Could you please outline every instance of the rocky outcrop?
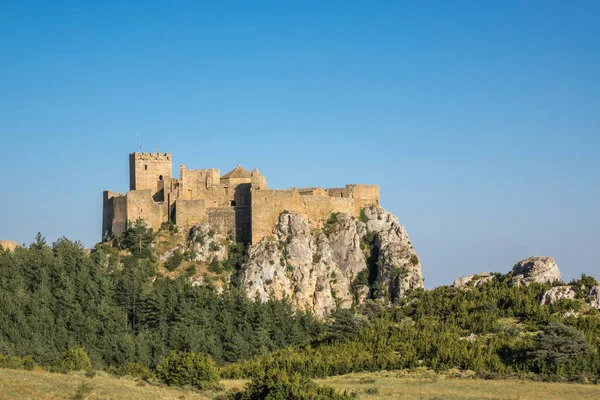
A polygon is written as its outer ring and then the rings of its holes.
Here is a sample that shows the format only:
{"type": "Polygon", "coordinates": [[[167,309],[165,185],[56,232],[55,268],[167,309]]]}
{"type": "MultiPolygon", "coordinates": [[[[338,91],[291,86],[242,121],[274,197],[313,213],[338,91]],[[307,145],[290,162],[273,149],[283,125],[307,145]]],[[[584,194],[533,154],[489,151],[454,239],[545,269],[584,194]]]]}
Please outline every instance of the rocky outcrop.
{"type": "Polygon", "coordinates": [[[18,247],[18,243],[13,241],[0,240],[0,247],[1,247],[12,252],[13,251],[18,247]]]}
{"type": "Polygon", "coordinates": [[[423,286],[420,263],[405,231],[394,216],[379,208],[373,207],[363,211],[362,221],[358,221],[350,214],[336,214],[322,227],[311,226],[306,219],[295,213],[285,212],[280,215],[272,237],[264,238],[249,248],[248,261],[244,264],[242,284],[249,297],[265,301],[270,298],[289,298],[299,309],[306,309],[320,316],[324,316],[338,307],[346,308],[369,297],[388,297],[392,300],[404,294],[408,289],[423,286]],[[366,279],[369,275],[368,266],[373,269],[371,274],[375,279],[369,290],[366,279]]]}
{"type": "Polygon", "coordinates": [[[377,270],[375,288],[384,288],[383,293],[373,291],[372,296],[376,298],[381,298],[387,295],[393,300],[403,296],[408,289],[423,287],[420,261],[403,226],[399,222],[397,217],[378,207],[370,207],[363,210],[363,215],[366,220],[366,230],[374,235],[373,239],[374,251],[373,257],[377,270]]]}
{"type": "Polygon", "coordinates": [[[560,300],[565,299],[572,299],[576,298],[577,294],[575,290],[574,290],[572,286],[557,286],[551,288],[542,295],[541,305],[552,304],[560,300]]]}
{"type": "MultiPolygon", "coordinates": [[[[513,286],[529,285],[534,282],[541,283],[548,283],[560,280],[560,272],[557,265],[552,257],[547,257],[533,256],[520,261],[515,264],[511,270],[512,276],[510,283],[513,286]]],[[[455,280],[452,286],[458,289],[462,289],[478,287],[487,282],[495,279],[503,274],[496,274],[488,272],[484,272],[479,274],[463,276],[455,280]]],[[[558,291],[555,293],[558,295],[558,291]]]]}
{"type": "Polygon", "coordinates": [[[483,273],[465,276],[456,279],[452,285],[455,288],[459,289],[471,287],[478,287],[489,281],[496,279],[496,274],[489,272],[483,272],[483,273]]]}
{"type": "Polygon", "coordinates": [[[193,261],[197,261],[203,263],[209,263],[215,260],[221,262],[227,259],[228,253],[227,238],[221,234],[216,232],[206,223],[199,223],[192,227],[190,231],[188,247],[192,251],[194,256],[193,261]]]}
{"type": "Polygon", "coordinates": [[[598,285],[592,287],[588,294],[588,302],[590,306],[595,308],[600,309],[600,285],[598,285]]]}
{"type": "Polygon", "coordinates": [[[514,265],[512,269],[513,277],[511,284],[515,286],[528,285],[532,283],[548,283],[560,280],[560,272],[557,265],[552,257],[547,257],[533,256],[520,261],[514,265]]]}

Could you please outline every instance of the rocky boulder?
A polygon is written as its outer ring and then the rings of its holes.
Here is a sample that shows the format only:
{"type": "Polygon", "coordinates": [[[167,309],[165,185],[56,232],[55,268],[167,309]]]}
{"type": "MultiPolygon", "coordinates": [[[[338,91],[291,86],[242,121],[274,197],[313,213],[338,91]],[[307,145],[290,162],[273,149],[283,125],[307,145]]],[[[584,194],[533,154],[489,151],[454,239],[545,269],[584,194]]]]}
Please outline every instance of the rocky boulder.
{"type": "Polygon", "coordinates": [[[242,286],[250,298],[266,301],[270,298],[288,298],[298,309],[306,309],[319,316],[324,316],[339,307],[346,308],[369,297],[389,297],[393,299],[402,295],[408,288],[423,287],[420,263],[404,229],[398,222],[397,218],[379,208],[373,207],[365,210],[361,221],[346,213],[333,214],[331,219],[322,226],[311,226],[307,220],[298,214],[287,212],[281,214],[271,237],[264,238],[250,247],[247,261],[243,267],[242,286]],[[372,268],[376,268],[376,282],[372,285],[378,289],[371,292],[365,279],[369,276],[367,257],[370,261],[372,268]]]}
{"type": "Polygon", "coordinates": [[[18,243],[13,241],[1,240],[0,241],[0,247],[2,247],[2,248],[12,252],[13,251],[18,247],[18,243]]]}
{"type": "Polygon", "coordinates": [[[517,286],[524,285],[526,286],[532,283],[548,283],[560,280],[560,272],[557,265],[552,257],[533,256],[520,261],[514,265],[512,269],[513,277],[511,284],[517,286]]]}
{"type": "Polygon", "coordinates": [[[489,272],[483,272],[483,273],[465,276],[456,279],[452,285],[454,288],[461,289],[471,287],[478,287],[487,282],[496,279],[496,274],[489,272]]]}
{"type": "Polygon", "coordinates": [[[226,260],[228,256],[228,239],[223,235],[214,231],[208,223],[199,223],[191,228],[189,238],[188,247],[195,254],[194,261],[205,263],[211,263],[213,260],[222,261],[226,260]]]}
{"type": "Polygon", "coordinates": [[[565,299],[572,299],[576,298],[577,294],[575,290],[574,290],[572,286],[557,286],[550,289],[543,294],[541,301],[541,305],[552,304],[560,300],[565,299]]]}
{"type": "Polygon", "coordinates": [[[595,308],[600,309],[600,285],[598,285],[592,287],[587,297],[588,297],[588,302],[590,306],[595,308]]]}

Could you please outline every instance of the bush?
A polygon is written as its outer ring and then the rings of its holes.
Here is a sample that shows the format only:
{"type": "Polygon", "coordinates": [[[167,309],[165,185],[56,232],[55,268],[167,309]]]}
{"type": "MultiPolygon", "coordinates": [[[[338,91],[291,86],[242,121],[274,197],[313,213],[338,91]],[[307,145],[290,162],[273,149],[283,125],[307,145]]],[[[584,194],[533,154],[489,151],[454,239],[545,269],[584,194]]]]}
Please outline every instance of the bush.
{"type": "Polygon", "coordinates": [[[539,372],[546,373],[555,373],[561,375],[565,373],[570,375],[585,372],[590,369],[589,358],[593,355],[593,351],[583,334],[575,328],[561,324],[556,323],[543,327],[543,333],[536,337],[535,344],[535,349],[531,354],[534,362],[539,372]]]}
{"type": "Polygon", "coordinates": [[[91,363],[89,358],[84,349],[80,347],[75,347],[77,348],[72,348],[62,354],[58,361],[58,365],[59,369],[62,368],[72,371],[84,370],[91,369],[91,363]]]}
{"type": "Polygon", "coordinates": [[[37,367],[37,363],[35,361],[32,356],[24,356],[22,359],[22,363],[23,369],[31,371],[37,367]]]}
{"type": "Polygon", "coordinates": [[[332,400],[345,400],[353,398],[346,393],[342,394],[330,387],[317,385],[309,379],[298,374],[289,375],[282,371],[272,370],[260,376],[255,377],[246,385],[245,390],[240,397],[241,400],[260,400],[264,399],[273,400],[307,400],[311,399],[332,400]]]}
{"type": "Polygon", "coordinates": [[[23,368],[23,362],[22,358],[17,356],[3,355],[0,354],[0,368],[19,369],[23,368]]]}
{"type": "Polygon", "coordinates": [[[133,377],[140,378],[151,375],[149,369],[145,366],[139,363],[128,363],[123,369],[124,374],[133,377]]]}
{"type": "Polygon", "coordinates": [[[213,360],[210,356],[204,354],[191,352],[181,352],[173,351],[156,367],[156,377],[167,385],[183,386],[188,385],[201,389],[205,389],[217,386],[218,382],[218,373],[213,360]]]}
{"type": "Polygon", "coordinates": [[[179,267],[183,261],[184,256],[183,255],[179,250],[175,250],[164,265],[165,268],[170,271],[173,271],[179,267]]]}
{"type": "Polygon", "coordinates": [[[364,210],[365,209],[361,209],[360,213],[359,220],[364,223],[367,223],[369,220],[364,210]]]}

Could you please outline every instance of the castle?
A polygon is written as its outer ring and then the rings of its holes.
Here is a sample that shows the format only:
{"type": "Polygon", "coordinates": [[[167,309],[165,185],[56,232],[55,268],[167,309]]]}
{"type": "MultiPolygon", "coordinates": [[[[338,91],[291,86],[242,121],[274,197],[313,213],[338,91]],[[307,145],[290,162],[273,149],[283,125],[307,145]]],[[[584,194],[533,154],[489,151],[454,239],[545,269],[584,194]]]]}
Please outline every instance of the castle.
{"type": "Polygon", "coordinates": [[[353,184],[340,188],[293,188],[285,190],[269,190],[264,176],[255,168],[251,173],[239,165],[222,177],[218,169],[189,170],[181,164],[178,179],[172,177],[172,157],[170,153],[144,153],[137,152],[129,154],[130,191],[125,194],[103,191],[103,216],[102,231],[103,237],[121,234],[126,230],[128,224],[140,218],[157,231],[164,222],[171,221],[181,229],[188,230],[197,223],[208,222],[215,231],[235,236],[236,241],[256,243],[262,238],[271,234],[281,212],[292,211],[305,216],[312,224],[317,225],[327,220],[333,212],[344,212],[359,216],[362,207],[379,204],[379,186],[353,184]]]}

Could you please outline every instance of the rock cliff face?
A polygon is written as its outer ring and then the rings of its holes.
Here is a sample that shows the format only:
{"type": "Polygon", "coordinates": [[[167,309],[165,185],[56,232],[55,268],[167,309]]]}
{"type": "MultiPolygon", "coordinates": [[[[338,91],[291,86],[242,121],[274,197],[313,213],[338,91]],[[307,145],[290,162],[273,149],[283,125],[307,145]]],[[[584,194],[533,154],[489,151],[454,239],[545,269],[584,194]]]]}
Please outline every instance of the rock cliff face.
{"type": "Polygon", "coordinates": [[[517,286],[524,285],[526,286],[533,282],[542,283],[552,282],[560,280],[560,272],[557,265],[552,257],[547,257],[533,256],[518,262],[512,267],[513,277],[512,284],[517,286]]]}
{"type": "Polygon", "coordinates": [[[574,289],[570,286],[557,286],[553,287],[544,293],[541,300],[542,305],[548,304],[552,304],[560,300],[565,299],[574,299],[577,295],[574,289]]]}
{"type": "Polygon", "coordinates": [[[227,259],[228,253],[227,239],[222,235],[213,231],[208,223],[199,223],[192,227],[190,231],[188,247],[195,253],[195,258],[192,260],[204,263],[208,263],[215,259],[218,261],[223,261],[227,259]]]}
{"type": "Polygon", "coordinates": [[[270,298],[289,298],[299,309],[306,309],[320,316],[324,316],[338,307],[348,308],[355,302],[360,302],[369,296],[377,298],[387,297],[393,300],[412,288],[423,287],[420,262],[404,229],[399,223],[396,217],[377,207],[364,209],[359,222],[350,214],[336,214],[321,228],[312,227],[303,217],[295,213],[285,212],[280,215],[272,237],[263,239],[250,247],[248,260],[243,267],[242,285],[249,297],[265,301],[270,298]]]}

